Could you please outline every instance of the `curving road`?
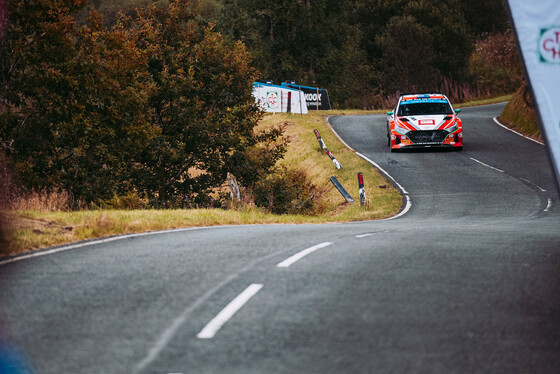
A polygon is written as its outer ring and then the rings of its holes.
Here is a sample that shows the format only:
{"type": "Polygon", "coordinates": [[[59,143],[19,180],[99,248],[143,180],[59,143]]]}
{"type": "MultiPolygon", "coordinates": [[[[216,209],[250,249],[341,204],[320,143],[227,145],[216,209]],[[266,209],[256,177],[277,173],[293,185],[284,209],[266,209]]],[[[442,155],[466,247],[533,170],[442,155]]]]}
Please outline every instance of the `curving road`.
{"type": "Polygon", "coordinates": [[[503,110],[503,104],[462,110],[466,148],[461,152],[425,151],[390,153],[386,145],[384,116],[330,117],[331,126],[347,144],[388,172],[403,189],[407,212],[391,220],[333,225],[277,225],[210,228],[125,237],[108,243],[90,243],[82,247],[0,265],[0,319],[4,321],[4,341],[21,349],[38,373],[556,373],[560,372],[560,211],[554,182],[544,147],[501,128],[491,120],[503,110]]]}

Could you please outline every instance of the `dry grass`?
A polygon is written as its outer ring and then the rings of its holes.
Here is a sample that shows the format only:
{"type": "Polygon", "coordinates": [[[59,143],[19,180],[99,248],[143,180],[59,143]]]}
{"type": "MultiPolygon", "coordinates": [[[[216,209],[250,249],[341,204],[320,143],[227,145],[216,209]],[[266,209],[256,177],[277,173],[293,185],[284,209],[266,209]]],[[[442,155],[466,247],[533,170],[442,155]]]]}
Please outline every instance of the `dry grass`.
{"type": "Polygon", "coordinates": [[[523,86],[512,97],[499,119],[505,125],[525,135],[537,140],[542,141],[542,139],[535,114],[527,88],[523,86]]]}
{"type": "Polygon", "coordinates": [[[342,144],[327,124],[324,116],[313,113],[305,116],[297,115],[281,115],[267,116],[263,122],[271,124],[286,120],[294,124],[288,128],[292,140],[291,149],[281,163],[290,168],[301,168],[307,171],[308,175],[318,188],[320,198],[316,207],[317,213],[321,215],[328,221],[342,221],[365,220],[384,218],[397,212],[401,205],[401,196],[370,164],[360,158],[352,151],[342,144]],[[360,207],[359,202],[348,205],[329,180],[330,176],[335,176],[355,200],[358,201],[357,172],[363,172],[364,182],[369,203],[368,207],[360,207]],[[338,171],[331,160],[320,147],[313,132],[314,129],[318,129],[328,148],[344,168],[338,171]]]}
{"type": "MultiPolygon", "coordinates": [[[[310,215],[277,215],[269,214],[250,205],[233,210],[205,209],[173,210],[97,210],[67,211],[69,196],[64,193],[34,193],[13,203],[18,209],[8,213],[15,224],[8,231],[10,243],[3,253],[7,254],[105,236],[185,227],[246,224],[278,224],[319,223],[377,219],[391,216],[399,210],[402,200],[400,194],[382,178],[372,166],[357,156],[341,143],[326,123],[324,113],[311,113],[305,116],[288,114],[266,115],[259,127],[274,126],[285,122],[289,123],[286,135],[290,137],[291,141],[286,157],[281,163],[289,168],[302,168],[318,190],[314,213],[310,215]],[[317,128],[329,148],[344,168],[338,171],[328,156],[321,150],[313,132],[317,128]],[[335,175],[357,202],[349,205],[330,182],[329,178],[335,175]],[[357,172],[363,172],[368,202],[367,207],[360,207],[358,196],[357,172]]],[[[329,114],[338,114],[341,112],[329,112],[329,114]]]]}
{"type": "MultiPolygon", "coordinates": [[[[232,210],[204,209],[174,210],[97,210],[67,211],[70,197],[65,193],[33,193],[26,197],[14,200],[9,205],[18,209],[6,212],[6,203],[0,209],[0,217],[8,215],[4,221],[9,223],[1,233],[9,240],[7,245],[0,249],[0,254],[10,254],[104,236],[186,227],[224,225],[255,224],[271,224],[343,222],[384,218],[395,214],[400,208],[402,201],[400,194],[369,164],[360,158],[342,144],[326,123],[324,112],[316,112],[306,115],[277,114],[265,116],[259,127],[263,128],[288,122],[287,135],[292,141],[283,163],[286,167],[303,169],[318,189],[317,203],[313,215],[274,215],[266,213],[247,202],[245,206],[232,210]],[[317,128],[326,144],[344,168],[338,171],[328,156],[321,150],[313,132],[317,128]],[[349,205],[331,184],[329,178],[334,174],[357,202],[349,205]],[[368,207],[361,207],[358,201],[357,172],[363,172],[368,202],[368,207]]],[[[342,115],[384,113],[385,110],[372,111],[356,110],[332,110],[327,115],[342,115]]],[[[487,104],[506,101],[509,97],[499,98],[462,104],[457,107],[487,104]]]]}
{"type": "Polygon", "coordinates": [[[15,197],[12,201],[11,206],[12,210],[47,212],[68,211],[71,204],[71,198],[67,191],[56,191],[52,192],[42,191],[38,192],[34,190],[32,193],[15,197]]]}

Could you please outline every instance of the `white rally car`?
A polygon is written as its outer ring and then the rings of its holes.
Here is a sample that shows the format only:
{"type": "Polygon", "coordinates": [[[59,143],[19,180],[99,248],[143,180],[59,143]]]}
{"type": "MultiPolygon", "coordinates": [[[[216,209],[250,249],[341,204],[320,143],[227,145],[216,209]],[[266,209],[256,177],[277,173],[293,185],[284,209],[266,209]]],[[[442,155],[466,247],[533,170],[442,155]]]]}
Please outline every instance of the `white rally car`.
{"type": "Polygon", "coordinates": [[[387,142],[392,151],[413,148],[440,147],[462,150],[463,146],[462,122],[457,116],[461,109],[454,110],[445,95],[437,93],[431,94],[411,94],[401,95],[394,110],[387,113],[387,142]]]}

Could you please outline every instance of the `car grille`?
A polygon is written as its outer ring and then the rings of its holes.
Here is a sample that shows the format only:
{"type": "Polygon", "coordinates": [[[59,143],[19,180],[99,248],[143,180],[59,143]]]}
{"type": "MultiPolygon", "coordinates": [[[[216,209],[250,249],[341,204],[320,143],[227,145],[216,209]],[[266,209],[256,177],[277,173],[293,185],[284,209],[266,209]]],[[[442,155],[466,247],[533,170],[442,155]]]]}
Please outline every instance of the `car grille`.
{"type": "Polygon", "coordinates": [[[436,143],[441,143],[445,139],[448,134],[446,131],[440,130],[434,130],[424,131],[411,131],[407,133],[408,138],[415,143],[427,143],[431,144],[436,143]]]}

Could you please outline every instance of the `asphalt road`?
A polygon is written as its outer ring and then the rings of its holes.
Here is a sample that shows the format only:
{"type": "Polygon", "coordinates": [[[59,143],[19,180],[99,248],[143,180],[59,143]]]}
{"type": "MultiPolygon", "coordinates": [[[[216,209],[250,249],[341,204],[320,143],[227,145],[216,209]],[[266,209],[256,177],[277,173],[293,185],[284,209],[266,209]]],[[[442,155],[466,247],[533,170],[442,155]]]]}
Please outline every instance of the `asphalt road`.
{"type": "Polygon", "coordinates": [[[500,114],[503,104],[463,110],[465,145],[464,152],[425,151],[390,153],[386,145],[384,116],[333,117],[329,122],[347,144],[388,172],[404,190],[405,214],[392,220],[349,224],[244,226],[188,230],[123,238],[0,265],[0,314],[5,345],[17,346],[38,373],[454,373],[560,373],[560,211],[556,189],[544,147],[497,126],[491,118],[500,114]]]}

